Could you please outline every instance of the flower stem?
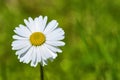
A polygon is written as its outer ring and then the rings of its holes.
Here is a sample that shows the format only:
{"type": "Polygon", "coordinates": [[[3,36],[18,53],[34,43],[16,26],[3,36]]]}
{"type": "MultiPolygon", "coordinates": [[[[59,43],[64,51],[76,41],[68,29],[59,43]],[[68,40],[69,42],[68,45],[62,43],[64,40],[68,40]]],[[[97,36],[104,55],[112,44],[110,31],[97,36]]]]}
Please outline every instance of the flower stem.
{"type": "Polygon", "coordinates": [[[40,80],[44,80],[44,72],[43,67],[44,66],[40,65],[40,72],[41,72],[40,76],[40,80]]]}

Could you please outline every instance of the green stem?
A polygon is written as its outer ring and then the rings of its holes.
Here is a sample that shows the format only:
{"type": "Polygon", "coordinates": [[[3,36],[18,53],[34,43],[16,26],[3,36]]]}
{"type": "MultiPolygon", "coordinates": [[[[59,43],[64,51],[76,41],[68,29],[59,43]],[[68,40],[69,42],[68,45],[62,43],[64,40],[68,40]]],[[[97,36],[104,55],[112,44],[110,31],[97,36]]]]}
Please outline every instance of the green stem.
{"type": "Polygon", "coordinates": [[[44,72],[43,67],[44,66],[40,65],[40,73],[41,71],[40,78],[42,80],[44,80],[44,72]]]}

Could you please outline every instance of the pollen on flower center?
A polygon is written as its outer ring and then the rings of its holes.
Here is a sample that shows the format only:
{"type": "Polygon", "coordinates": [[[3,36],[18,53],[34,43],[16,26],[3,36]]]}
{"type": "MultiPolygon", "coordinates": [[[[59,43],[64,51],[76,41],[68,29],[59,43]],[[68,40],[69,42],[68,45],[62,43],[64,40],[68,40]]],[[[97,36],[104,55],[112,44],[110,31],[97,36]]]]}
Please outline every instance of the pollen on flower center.
{"type": "Polygon", "coordinates": [[[38,46],[44,43],[45,41],[45,35],[43,33],[39,32],[35,32],[31,34],[30,39],[31,44],[35,46],[38,46]]]}

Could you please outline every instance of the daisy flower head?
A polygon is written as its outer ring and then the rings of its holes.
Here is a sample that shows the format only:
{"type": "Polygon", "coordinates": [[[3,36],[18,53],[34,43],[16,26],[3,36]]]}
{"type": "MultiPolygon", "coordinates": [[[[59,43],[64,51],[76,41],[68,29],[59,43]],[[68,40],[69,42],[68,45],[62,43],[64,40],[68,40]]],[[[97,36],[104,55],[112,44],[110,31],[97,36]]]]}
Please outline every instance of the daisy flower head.
{"type": "Polygon", "coordinates": [[[47,61],[48,59],[52,60],[56,58],[57,56],[57,52],[60,53],[63,51],[58,47],[66,45],[65,44],[62,40],[63,40],[65,36],[64,37],[64,32],[62,28],[58,27],[58,22],[55,20],[50,21],[47,25],[47,16],[44,17],[40,16],[33,19],[30,17],[29,16],[28,20],[24,19],[25,26],[20,24],[18,27],[16,27],[14,31],[17,34],[13,35],[14,42],[13,40],[12,45],[12,50],[16,50],[16,56],[17,54],[19,61],[28,64],[29,62],[31,66],[36,67],[38,63],[41,63],[42,66],[47,65],[47,61]]]}

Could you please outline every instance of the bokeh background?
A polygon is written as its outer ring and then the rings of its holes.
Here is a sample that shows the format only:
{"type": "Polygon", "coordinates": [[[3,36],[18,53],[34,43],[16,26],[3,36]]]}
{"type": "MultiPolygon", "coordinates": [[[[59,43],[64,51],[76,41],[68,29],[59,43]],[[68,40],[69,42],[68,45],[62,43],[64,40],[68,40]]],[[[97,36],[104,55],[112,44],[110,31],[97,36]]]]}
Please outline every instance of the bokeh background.
{"type": "Polygon", "coordinates": [[[39,69],[39,65],[35,68],[31,67],[27,64],[20,63],[15,54],[15,53],[16,52],[11,50],[11,42],[13,41],[12,37],[14,28],[20,24],[24,24],[23,19],[26,19],[31,16],[33,18],[37,17],[40,15],[46,16],[46,14],[49,18],[49,21],[53,19],[55,19],[59,22],[59,26],[63,28],[66,33],[65,36],[67,37],[63,40],[67,43],[66,44],[63,48],[62,46],[63,53],[62,54],[58,54],[58,57],[52,62],[49,61],[47,66],[44,67],[44,74],[45,80],[120,80],[120,0],[0,0],[0,80],[39,80],[40,76],[39,69]]]}

